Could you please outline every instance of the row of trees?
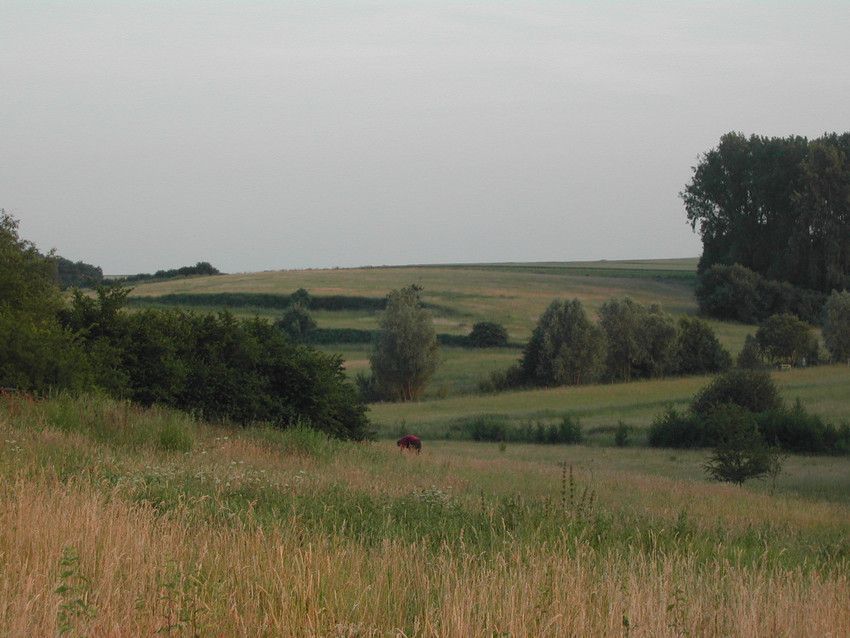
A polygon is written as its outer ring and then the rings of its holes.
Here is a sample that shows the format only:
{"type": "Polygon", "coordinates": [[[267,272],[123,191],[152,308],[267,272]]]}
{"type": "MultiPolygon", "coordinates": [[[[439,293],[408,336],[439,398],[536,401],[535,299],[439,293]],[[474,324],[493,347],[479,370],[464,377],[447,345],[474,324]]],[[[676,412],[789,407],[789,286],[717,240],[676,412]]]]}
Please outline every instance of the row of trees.
{"type": "MultiPolygon", "coordinates": [[[[685,316],[675,320],[657,305],[645,306],[629,298],[608,300],[599,308],[599,323],[592,322],[580,300],[554,300],[541,316],[517,364],[494,374],[481,385],[483,390],[494,391],[523,386],[553,386],[586,384],[602,380],[623,381],[677,374],[700,374],[720,372],[732,367],[732,357],[722,346],[710,325],[702,318],[685,316]]],[[[358,379],[363,394],[371,400],[414,400],[420,398],[438,363],[438,343],[430,313],[423,307],[418,286],[390,292],[370,359],[372,375],[358,379]]],[[[746,342],[737,360],[738,367],[751,369],[773,364],[810,365],[820,361],[819,344],[812,327],[790,313],[770,316],[746,342]]],[[[824,337],[833,360],[843,361],[850,359],[850,293],[834,293],[830,298],[824,330],[824,337]]],[[[482,334],[503,333],[488,324],[482,334]]]]}
{"type": "Polygon", "coordinates": [[[704,244],[698,272],[703,273],[715,264],[740,264],[770,280],[790,283],[801,288],[828,293],[850,287],[850,133],[825,135],[812,141],[800,136],[778,137],[747,136],[730,132],[721,138],[718,146],[703,155],[694,170],[693,177],[681,194],[690,224],[699,231],[704,244]]]}
{"type": "Polygon", "coordinates": [[[64,301],[54,280],[54,263],[18,236],[16,220],[0,211],[0,386],[38,393],[58,388],[74,392],[96,390],[144,404],[158,403],[180,408],[210,419],[224,419],[239,422],[268,421],[282,427],[304,421],[337,437],[361,439],[369,433],[365,407],[354,385],[346,380],[340,358],[293,342],[269,322],[260,319],[240,320],[228,313],[198,314],[175,310],[148,310],[130,314],[123,309],[128,290],[115,287],[98,289],[94,298],[75,291],[69,304],[64,301]]]}
{"type": "Polygon", "coordinates": [[[683,317],[677,322],[657,305],[645,306],[629,298],[608,300],[599,308],[599,324],[592,323],[579,299],[553,301],[540,318],[518,364],[492,379],[494,388],[523,385],[552,386],[591,383],[602,379],[629,381],[634,379],[656,377],[674,373],[691,374],[720,371],[731,366],[731,357],[722,347],[708,324],[699,318],[683,317]]]}

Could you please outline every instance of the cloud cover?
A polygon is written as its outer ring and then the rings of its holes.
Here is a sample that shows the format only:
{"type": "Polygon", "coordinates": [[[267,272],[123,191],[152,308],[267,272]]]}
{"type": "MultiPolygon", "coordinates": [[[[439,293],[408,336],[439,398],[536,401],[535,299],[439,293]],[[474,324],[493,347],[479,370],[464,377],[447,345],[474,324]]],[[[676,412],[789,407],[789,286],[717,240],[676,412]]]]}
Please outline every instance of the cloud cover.
{"type": "Polygon", "coordinates": [[[523,3],[388,2],[316,3],[60,3],[4,2],[0,12],[0,205],[22,219],[22,234],[69,257],[99,264],[109,273],[149,271],[207,259],[226,271],[374,264],[669,257],[699,254],[699,241],[687,225],[678,195],[698,157],[729,130],[772,135],[814,135],[849,127],[850,99],[846,60],[850,59],[850,8],[844,3],[523,3]]]}

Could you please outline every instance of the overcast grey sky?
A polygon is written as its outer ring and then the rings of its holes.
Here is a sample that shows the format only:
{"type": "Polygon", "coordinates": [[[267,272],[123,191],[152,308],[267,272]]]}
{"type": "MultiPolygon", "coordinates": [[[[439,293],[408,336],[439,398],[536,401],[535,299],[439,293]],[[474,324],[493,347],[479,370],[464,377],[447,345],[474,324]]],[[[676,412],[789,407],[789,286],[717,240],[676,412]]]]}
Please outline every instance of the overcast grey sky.
{"type": "Polygon", "coordinates": [[[698,255],[699,241],[686,224],[678,194],[698,157],[727,132],[813,136],[850,128],[850,2],[731,2],[725,3],[431,2],[16,2],[0,3],[0,205],[20,218],[23,235],[68,257],[101,265],[108,274],[149,271],[208,260],[228,272],[298,267],[482,261],[647,258],[698,255]]]}

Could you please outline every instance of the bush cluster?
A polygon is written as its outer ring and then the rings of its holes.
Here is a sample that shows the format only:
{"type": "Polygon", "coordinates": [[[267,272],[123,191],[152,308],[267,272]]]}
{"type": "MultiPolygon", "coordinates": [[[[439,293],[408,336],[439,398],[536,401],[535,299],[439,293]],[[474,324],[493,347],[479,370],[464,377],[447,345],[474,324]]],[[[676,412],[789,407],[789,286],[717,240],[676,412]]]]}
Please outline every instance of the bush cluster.
{"type": "Polygon", "coordinates": [[[501,324],[493,322],[479,322],[474,324],[469,334],[466,338],[466,344],[471,347],[481,348],[490,347],[503,347],[507,345],[508,341],[508,334],[506,329],[501,324]]]}
{"type": "Polygon", "coordinates": [[[514,426],[503,418],[481,415],[462,422],[455,425],[453,429],[461,437],[483,442],[514,442],[548,444],[576,444],[583,441],[583,432],[579,420],[567,415],[559,423],[547,424],[540,422],[529,422],[514,426]]]}
{"type": "Polygon", "coordinates": [[[364,406],[354,385],[346,381],[339,356],[325,354],[292,342],[270,323],[260,319],[240,320],[225,312],[214,315],[174,310],[145,310],[135,313],[122,312],[122,306],[128,290],[99,288],[94,299],[75,291],[71,306],[59,313],[62,325],[77,336],[86,353],[96,385],[114,396],[130,399],[143,405],[162,404],[191,412],[212,420],[228,420],[244,424],[265,420],[281,427],[300,419],[336,437],[360,439],[366,436],[368,424],[364,406]]]}
{"type": "Polygon", "coordinates": [[[494,372],[478,386],[483,392],[491,392],[526,386],[550,386],[586,384],[601,380],[626,381],[638,378],[650,378],[673,374],[697,374],[723,371],[731,365],[731,356],[722,346],[711,328],[703,319],[683,316],[678,323],[657,305],[647,307],[626,298],[609,300],[599,309],[600,325],[594,325],[588,317],[580,300],[554,300],[541,316],[519,362],[506,370],[494,372]]]}
{"type": "Polygon", "coordinates": [[[790,283],[771,280],[739,264],[715,264],[700,274],[696,288],[696,295],[701,313],[718,319],[740,321],[744,323],[758,323],[773,315],[788,313],[810,323],[819,322],[826,297],[823,293],[794,286],[790,283]]]}
{"type": "Polygon", "coordinates": [[[750,416],[765,443],[791,452],[832,454],[850,452],[850,425],[837,426],[826,422],[819,416],[807,413],[799,401],[791,408],[785,407],[780,400],[777,388],[768,375],[762,371],[734,370],[718,377],[695,396],[687,411],[679,411],[671,407],[653,421],[648,434],[649,445],[657,447],[693,448],[711,447],[721,443],[730,406],[750,416]]]}

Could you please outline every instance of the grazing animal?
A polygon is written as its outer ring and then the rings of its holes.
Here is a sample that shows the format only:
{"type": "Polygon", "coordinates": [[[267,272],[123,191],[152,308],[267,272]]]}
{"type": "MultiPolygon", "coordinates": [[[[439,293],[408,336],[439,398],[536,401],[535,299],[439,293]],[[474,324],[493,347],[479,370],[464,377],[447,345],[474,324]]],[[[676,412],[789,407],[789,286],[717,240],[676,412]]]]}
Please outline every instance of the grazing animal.
{"type": "Polygon", "coordinates": [[[406,450],[415,449],[418,455],[421,451],[422,446],[421,441],[416,435],[408,435],[404,436],[397,441],[397,444],[401,451],[406,450]]]}

